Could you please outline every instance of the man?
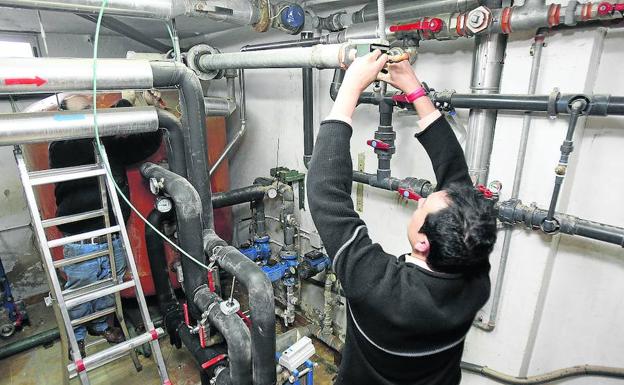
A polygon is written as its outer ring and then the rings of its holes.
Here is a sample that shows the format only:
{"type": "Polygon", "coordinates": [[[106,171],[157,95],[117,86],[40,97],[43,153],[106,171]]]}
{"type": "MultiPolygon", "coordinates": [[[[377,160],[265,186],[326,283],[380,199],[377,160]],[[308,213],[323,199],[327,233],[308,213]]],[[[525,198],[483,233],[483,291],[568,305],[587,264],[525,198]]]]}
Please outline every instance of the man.
{"type": "MultiPolygon", "coordinates": [[[[147,158],[159,148],[162,136],[161,131],[147,133],[118,137],[103,137],[101,140],[108,156],[113,177],[125,195],[129,197],[129,188],[126,173],[126,167],[147,158]]],[[[58,217],[96,210],[102,208],[100,191],[97,178],[88,178],[59,183],[55,186],[55,193],[58,217]]],[[[49,147],[50,168],[70,167],[95,163],[93,139],[80,139],[52,142],[49,147]]],[[[111,277],[111,268],[108,254],[97,258],[67,266],[62,269],[68,278],[64,289],[76,289],[111,277]]],[[[87,326],[81,325],[74,329],[82,358],[86,356],[85,339],[87,332],[92,335],[101,335],[110,343],[119,343],[125,339],[121,328],[112,326],[109,318],[103,317],[90,322],[87,326]]],[[[64,246],[64,258],[72,258],[109,249],[106,236],[102,236],[64,246]]],[[[77,306],[69,310],[70,318],[75,319],[115,306],[114,295],[110,295],[77,306]]],[[[69,236],[104,228],[104,221],[102,217],[60,225],[59,229],[65,236],[69,236]]],[[[125,272],[126,264],[126,255],[119,234],[113,234],[113,247],[117,279],[121,281],[125,272]]],[[[83,110],[89,108],[90,101],[82,96],[71,96],[63,100],[61,108],[69,110],[83,110]]],[[[130,215],[130,208],[122,200],[121,205],[124,220],[126,223],[130,215]]],[[[122,98],[114,107],[132,107],[131,103],[122,98]]],[[[116,225],[112,207],[109,200],[109,216],[112,226],[116,225]]]]}
{"type": "Polygon", "coordinates": [[[341,282],[347,301],[347,334],[336,384],[385,384],[442,385],[458,384],[461,378],[460,363],[465,337],[478,310],[485,304],[490,292],[488,257],[496,240],[496,223],[491,211],[491,204],[478,193],[471,184],[462,150],[449,125],[424,93],[416,76],[407,62],[388,65],[388,74],[379,74],[387,63],[387,56],[376,51],[355,61],[347,71],[339,93],[329,116],[321,125],[308,175],[308,198],[313,219],[328,252],[333,259],[333,267],[341,282]],[[350,155],[351,118],[362,91],[377,78],[386,81],[406,94],[420,116],[420,131],[416,136],[430,156],[438,184],[437,191],[425,199],[421,199],[407,227],[411,253],[398,257],[385,253],[380,245],[372,242],[368,235],[366,226],[354,210],[351,198],[352,178],[352,163],[350,155]]]}

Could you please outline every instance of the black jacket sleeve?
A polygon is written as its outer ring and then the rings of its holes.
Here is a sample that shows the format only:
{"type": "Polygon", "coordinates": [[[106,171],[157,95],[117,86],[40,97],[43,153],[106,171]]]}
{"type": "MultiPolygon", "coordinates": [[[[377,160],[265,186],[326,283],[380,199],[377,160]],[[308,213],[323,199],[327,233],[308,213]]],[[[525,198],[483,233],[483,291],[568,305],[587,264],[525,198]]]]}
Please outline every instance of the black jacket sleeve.
{"type": "Polygon", "coordinates": [[[453,183],[472,184],[463,151],[457,139],[445,117],[443,115],[435,121],[424,131],[416,136],[430,157],[437,181],[437,190],[441,190],[453,183]]]}
{"type": "Polygon", "coordinates": [[[157,130],[159,131],[130,135],[123,137],[107,137],[102,140],[105,145],[109,159],[114,157],[121,163],[125,165],[130,165],[142,161],[157,151],[160,146],[162,139],[162,130],[157,130]]]}

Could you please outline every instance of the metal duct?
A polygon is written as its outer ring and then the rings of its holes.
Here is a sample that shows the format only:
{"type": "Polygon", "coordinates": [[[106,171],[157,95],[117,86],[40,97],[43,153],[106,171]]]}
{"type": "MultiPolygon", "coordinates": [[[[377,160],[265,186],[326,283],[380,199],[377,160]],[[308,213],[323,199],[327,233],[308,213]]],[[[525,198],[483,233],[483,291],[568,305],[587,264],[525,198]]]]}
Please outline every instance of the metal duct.
{"type": "Polygon", "coordinates": [[[204,101],[206,113],[207,116],[218,116],[229,117],[236,109],[236,103],[232,100],[227,98],[211,97],[205,97],[204,101]]]}
{"type": "MultiPolygon", "coordinates": [[[[76,112],[63,111],[61,112],[21,113],[13,114],[0,114],[0,146],[75,139],[94,138],[94,123],[92,111],[76,112]]],[[[139,108],[126,108],[106,109],[98,111],[98,129],[101,136],[126,135],[159,130],[158,112],[152,107],[141,107],[139,108]]]]}
{"type": "Polygon", "coordinates": [[[333,44],[329,45],[319,45],[311,47],[299,48],[289,48],[264,51],[243,52],[214,54],[205,54],[200,57],[198,65],[202,71],[208,71],[224,69],[251,69],[274,68],[340,68],[343,64],[347,55],[344,54],[351,45],[346,44],[333,44]]]}
{"type": "MultiPolygon", "coordinates": [[[[385,7],[385,15],[388,20],[403,20],[435,15],[445,13],[465,12],[473,9],[479,6],[479,0],[438,0],[434,1],[428,0],[411,0],[390,4],[385,7]]],[[[352,19],[353,23],[361,23],[378,20],[377,8],[375,3],[370,3],[361,10],[353,14],[352,19]]]]}
{"type": "MultiPolygon", "coordinates": [[[[497,110],[486,110],[476,109],[470,111],[465,153],[470,175],[475,184],[485,184],[487,180],[497,115],[497,110]]],[[[475,49],[473,57],[473,65],[471,87],[474,94],[491,94],[499,92],[507,41],[507,36],[502,34],[494,34],[485,36],[477,36],[475,49]]]]}
{"type": "MultiPolygon", "coordinates": [[[[23,58],[7,58],[2,60],[0,68],[0,94],[43,93],[84,90],[91,90],[93,86],[93,59],[23,58]]],[[[149,61],[143,60],[111,59],[98,59],[97,72],[98,90],[147,89],[152,88],[153,84],[152,70],[149,61]]]]}
{"type": "MultiPolygon", "coordinates": [[[[167,20],[185,14],[185,2],[177,0],[109,0],[106,10],[106,14],[110,16],[125,16],[130,17],[164,19],[167,20]]],[[[53,0],[0,0],[0,6],[19,8],[33,9],[79,13],[85,13],[98,14],[102,4],[101,0],[67,0],[63,1],[53,0]]]]}

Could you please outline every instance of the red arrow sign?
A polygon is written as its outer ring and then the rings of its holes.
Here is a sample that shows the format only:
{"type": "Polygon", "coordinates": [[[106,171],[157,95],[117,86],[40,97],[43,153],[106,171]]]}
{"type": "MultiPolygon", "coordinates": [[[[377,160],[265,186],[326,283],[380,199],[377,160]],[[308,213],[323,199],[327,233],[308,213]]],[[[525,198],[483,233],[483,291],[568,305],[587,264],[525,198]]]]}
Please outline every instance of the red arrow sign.
{"type": "Polygon", "coordinates": [[[43,79],[38,76],[33,77],[35,78],[8,78],[4,80],[5,85],[33,85],[33,84],[39,87],[44,84],[47,83],[47,80],[43,79]]]}

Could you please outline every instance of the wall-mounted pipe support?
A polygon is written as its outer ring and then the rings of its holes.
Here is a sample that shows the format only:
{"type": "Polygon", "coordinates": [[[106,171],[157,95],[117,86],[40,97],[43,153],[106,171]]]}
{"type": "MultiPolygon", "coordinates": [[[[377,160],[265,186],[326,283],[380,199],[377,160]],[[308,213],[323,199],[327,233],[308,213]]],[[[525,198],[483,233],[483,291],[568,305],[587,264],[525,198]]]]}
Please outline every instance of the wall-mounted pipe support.
{"type": "MultiPolygon", "coordinates": [[[[78,112],[64,111],[55,112],[22,113],[10,114],[0,114],[0,146],[87,138],[95,137],[93,115],[91,111],[78,112]]],[[[157,111],[152,107],[139,107],[137,108],[127,108],[105,109],[98,111],[98,128],[100,136],[130,135],[145,132],[152,132],[158,130],[159,126],[157,111]]]]}

